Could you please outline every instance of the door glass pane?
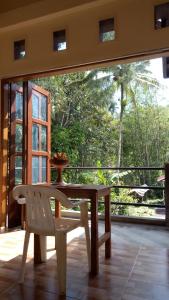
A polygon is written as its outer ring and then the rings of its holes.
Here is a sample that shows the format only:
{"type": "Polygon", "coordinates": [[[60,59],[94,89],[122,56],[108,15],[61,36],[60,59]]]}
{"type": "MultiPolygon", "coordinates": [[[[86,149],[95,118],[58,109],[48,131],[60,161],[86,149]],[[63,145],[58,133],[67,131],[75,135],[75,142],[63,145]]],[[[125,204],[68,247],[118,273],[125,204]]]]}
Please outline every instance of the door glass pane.
{"type": "Polygon", "coordinates": [[[47,161],[46,157],[42,157],[42,182],[46,182],[47,181],[46,178],[47,177],[46,174],[47,161]]]}
{"type": "Polygon", "coordinates": [[[41,151],[46,151],[47,149],[47,130],[46,126],[41,126],[41,151]]]}
{"type": "Polygon", "coordinates": [[[32,150],[37,151],[39,150],[39,128],[37,124],[33,124],[32,129],[32,150]]]}
{"type": "Polygon", "coordinates": [[[16,92],[16,119],[18,119],[22,120],[23,118],[23,96],[20,92],[16,92]]]}
{"type": "Polygon", "coordinates": [[[32,183],[38,183],[40,181],[39,178],[39,157],[33,156],[32,159],[32,183]]]}
{"type": "Polygon", "coordinates": [[[23,132],[23,128],[21,124],[16,124],[16,133],[15,138],[16,150],[17,152],[22,151],[22,142],[23,132]]]}
{"type": "Polygon", "coordinates": [[[43,95],[41,95],[41,119],[45,121],[47,120],[47,97],[43,95]]]}
{"type": "Polygon", "coordinates": [[[37,96],[34,94],[32,94],[32,117],[38,119],[39,119],[39,100],[38,96],[37,96]]]}
{"type": "Polygon", "coordinates": [[[16,156],[15,161],[15,184],[22,184],[22,157],[20,156],[16,156]]]}

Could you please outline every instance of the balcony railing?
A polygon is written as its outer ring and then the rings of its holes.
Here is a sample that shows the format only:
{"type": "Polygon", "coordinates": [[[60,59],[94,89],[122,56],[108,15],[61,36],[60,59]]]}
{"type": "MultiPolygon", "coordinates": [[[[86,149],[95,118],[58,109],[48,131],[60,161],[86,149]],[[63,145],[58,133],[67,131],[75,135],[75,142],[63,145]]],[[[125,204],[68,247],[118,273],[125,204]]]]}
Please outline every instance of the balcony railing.
{"type": "MultiPolygon", "coordinates": [[[[70,171],[86,172],[87,171],[91,172],[95,171],[99,171],[117,172],[126,171],[142,171],[146,172],[159,171],[163,172],[165,177],[164,185],[163,186],[157,185],[148,185],[144,186],[136,184],[136,185],[125,184],[121,184],[117,183],[115,184],[109,185],[113,191],[114,189],[118,190],[123,189],[137,189],[142,190],[147,189],[153,191],[162,191],[164,196],[164,200],[163,203],[158,204],[154,203],[146,203],[142,201],[142,203],[139,203],[135,201],[134,202],[130,202],[116,201],[112,200],[111,203],[114,207],[118,207],[119,206],[124,207],[128,206],[139,207],[143,207],[159,209],[164,209],[165,213],[164,219],[165,223],[169,225],[169,164],[167,164],[163,167],[123,167],[119,168],[115,167],[66,167],[65,169],[66,173],[70,171]]],[[[101,200],[99,203],[103,203],[101,200]]],[[[129,217],[128,215],[126,218],[129,217]]]]}

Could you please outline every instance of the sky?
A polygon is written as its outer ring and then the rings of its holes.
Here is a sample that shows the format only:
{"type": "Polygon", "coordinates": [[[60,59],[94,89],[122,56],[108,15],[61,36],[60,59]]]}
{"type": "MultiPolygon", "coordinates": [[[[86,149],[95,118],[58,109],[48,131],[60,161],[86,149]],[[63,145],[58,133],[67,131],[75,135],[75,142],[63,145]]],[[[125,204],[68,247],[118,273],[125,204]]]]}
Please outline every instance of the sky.
{"type": "Polygon", "coordinates": [[[161,86],[157,95],[157,100],[159,105],[161,105],[165,106],[169,105],[169,79],[164,79],[163,77],[162,58],[158,58],[156,59],[152,59],[150,62],[150,69],[156,79],[160,82],[161,86]]]}

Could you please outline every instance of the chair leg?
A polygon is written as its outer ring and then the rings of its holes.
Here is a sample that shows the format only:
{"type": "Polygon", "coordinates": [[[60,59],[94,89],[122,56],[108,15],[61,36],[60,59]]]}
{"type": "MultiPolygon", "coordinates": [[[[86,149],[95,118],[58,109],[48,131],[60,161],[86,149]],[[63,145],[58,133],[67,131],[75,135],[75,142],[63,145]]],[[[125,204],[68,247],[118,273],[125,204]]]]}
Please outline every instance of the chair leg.
{"type": "Polygon", "coordinates": [[[91,250],[90,246],[91,248],[90,243],[90,233],[88,223],[88,221],[85,225],[84,223],[85,232],[86,242],[87,254],[88,258],[88,262],[89,272],[91,271],[91,251],[89,250],[91,250]]]}
{"type": "Polygon", "coordinates": [[[22,261],[21,265],[21,269],[19,279],[19,283],[23,283],[24,280],[25,268],[27,256],[28,247],[30,235],[30,233],[26,231],[25,234],[24,244],[23,251],[22,261]]]}
{"type": "Polygon", "coordinates": [[[67,251],[66,234],[62,232],[58,232],[56,235],[57,251],[57,268],[58,278],[59,294],[62,295],[66,295],[66,269],[67,251]]]}

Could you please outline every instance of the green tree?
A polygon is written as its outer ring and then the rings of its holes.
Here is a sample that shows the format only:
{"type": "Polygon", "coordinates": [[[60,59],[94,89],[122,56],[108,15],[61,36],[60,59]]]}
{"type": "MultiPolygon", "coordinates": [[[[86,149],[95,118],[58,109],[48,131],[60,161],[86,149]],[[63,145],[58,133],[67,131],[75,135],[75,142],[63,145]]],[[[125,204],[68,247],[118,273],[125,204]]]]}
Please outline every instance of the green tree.
{"type": "MultiPolygon", "coordinates": [[[[102,165],[114,165],[117,161],[117,166],[126,165],[151,165],[150,154],[150,148],[146,142],[151,140],[147,132],[143,130],[145,124],[152,121],[149,119],[150,113],[145,121],[142,114],[147,111],[152,109],[154,95],[158,86],[158,82],[153,78],[148,68],[149,62],[146,61],[129,64],[119,65],[109,68],[99,69],[88,72],[81,72],[37,80],[36,83],[49,90],[51,94],[52,104],[52,152],[63,151],[67,153],[73,166],[91,166],[96,165],[97,161],[100,161],[102,165]],[[133,143],[131,134],[129,133],[125,123],[130,118],[130,125],[134,126],[133,131],[133,136],[139,136],[137,143],[133,143]],[[133,149],[137,149],[137,151],[132,150],[129,144],[132,144],[133,149]],[[140,146],[144,143],[144,147],[140,146]]],[[[159,138],[156,143],[156,151],[159,152],[159,138]]]]}
{"type": "Polygon", "coordinates": [[[150,96],[154,93],[159,85],[157,81],[153,78],[151,73],[148,68],[149,66],[149,61],[144,61],[140,62],[129,64],[118,65],[106,71],[111,73],[114,87],[114,91],[116,88],[116,98],[118,98],[119,104],[119,133],[118,146],[117,163],[117,167],[120,167],[122,163],[123,143],[123,130],[124,132],[123,121],[124,113],[132,107],[134,108],[137,113],[137,120],[139,124],[139,117],[137,109],[137,103],[141,100],[139,95],[143,96],[145,94],[150,96]]]}
{"type": "Polygon", "coordinates": [[[113,88],[110,76],[99,77],[100,70],[95,70],[90,72],[77,73],[37,80],[36,84],[41,85],[51,93],[52,107],[52,152],[63,151],[67,153],[70,159],[71,165],[88,166],[96,165],[97,160],[101,160],[102,164],[111,164],[115,161],[116,137],[116,132],[117,122],[112,116],[109,110],[110,102],[113,110],[113,102],[112,100],[113,88]]]}

